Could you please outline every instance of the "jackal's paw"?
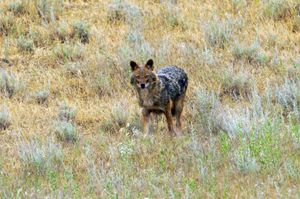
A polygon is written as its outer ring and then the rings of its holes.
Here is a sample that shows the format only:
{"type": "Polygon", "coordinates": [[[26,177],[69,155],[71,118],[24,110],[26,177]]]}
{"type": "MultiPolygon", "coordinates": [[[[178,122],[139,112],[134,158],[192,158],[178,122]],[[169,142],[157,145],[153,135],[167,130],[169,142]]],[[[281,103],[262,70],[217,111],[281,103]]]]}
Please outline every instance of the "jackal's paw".
{"type": "Polygon", "coordinates": [[[151,134],[149,133],[144,133],[143,136],[143,138],[150,138],[151,136],[151,134]]]}
{"type": "Polygon", "coordinates": [[[183,135],[182,131],[180,130],[176,130],[175,133],[176,136],[179,137],[183,135]]]}

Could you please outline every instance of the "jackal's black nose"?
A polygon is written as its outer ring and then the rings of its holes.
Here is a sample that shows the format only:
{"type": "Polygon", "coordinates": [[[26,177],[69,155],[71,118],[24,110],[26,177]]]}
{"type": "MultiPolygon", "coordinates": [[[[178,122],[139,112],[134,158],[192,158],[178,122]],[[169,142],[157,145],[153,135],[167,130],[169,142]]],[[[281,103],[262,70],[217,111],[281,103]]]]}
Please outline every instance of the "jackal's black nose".
{"type": "Polygon", "coordinates": [[[141,88],[144,89],[145,88],[145,84],[141,84],[141,88]]]}

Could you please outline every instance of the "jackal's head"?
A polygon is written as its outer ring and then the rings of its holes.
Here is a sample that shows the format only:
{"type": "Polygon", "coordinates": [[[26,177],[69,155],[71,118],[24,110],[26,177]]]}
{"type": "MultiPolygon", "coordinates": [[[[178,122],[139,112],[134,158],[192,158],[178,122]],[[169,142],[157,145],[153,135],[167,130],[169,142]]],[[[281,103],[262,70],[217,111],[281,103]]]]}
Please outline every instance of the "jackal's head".
{"type": "Polygon", "coordinates": [[[153,71],[154,66],[153,65],[153,61],[151,58],[150,61],[149,59],[145,65],[145,66],[140,67],[136,62],[132,61],[130,63],[131,68],[132,72],[131,80],[131,84],[140,89],[146,89],[153,88],[157,80],[156,74],[153,71]]]}

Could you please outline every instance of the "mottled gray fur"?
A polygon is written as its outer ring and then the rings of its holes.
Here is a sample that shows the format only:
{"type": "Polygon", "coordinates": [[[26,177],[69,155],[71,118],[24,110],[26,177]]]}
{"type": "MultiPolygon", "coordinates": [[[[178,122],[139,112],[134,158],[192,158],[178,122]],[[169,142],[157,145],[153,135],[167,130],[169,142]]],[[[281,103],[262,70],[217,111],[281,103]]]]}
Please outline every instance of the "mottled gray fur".
{"type": "Polygon", "coordinates": [[[166,66],[168,67],[164,67],[157,71],[157,75],[159,79],[160,83],[161,91],[160,96],[161,94],[161,102],[164,102],[170,99],[173,101],[175,101],[181,96],[185,93],[188,85],[188,79],[187,75],[184,71],[184,70],[175,66],[166,66]]]}

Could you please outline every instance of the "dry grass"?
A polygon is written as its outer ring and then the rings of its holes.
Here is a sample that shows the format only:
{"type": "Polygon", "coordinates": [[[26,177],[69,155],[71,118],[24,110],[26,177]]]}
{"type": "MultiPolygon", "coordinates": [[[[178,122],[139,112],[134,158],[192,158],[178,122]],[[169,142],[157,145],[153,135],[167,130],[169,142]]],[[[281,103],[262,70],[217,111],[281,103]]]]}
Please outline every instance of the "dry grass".
{"type": "Polygon", "coordinates": [[[14,1],[2,0],[0,4],[0,105],[0,143],[0,198],[48,197],[53,198],[256,198],[264,197],[300,198],[300,167],[299,150],[300,146],[299,49],[300,38],[299,25],[299,2],[295,0],[246,1],[242,0],[214,1],[133,1],[83,0],[68,1],[58,0],[14,1]],[[160,116],[154,116],[152,126],[153,136],[143,137],[139,120],[139,107],[129,80],[130,71],[129,60],[143,63],[150,58],[154,60],[156,68],[169,64],[181,66],[188,72],[189,85],[183,117],[184,136],[168,138],[165,120],[160,116]]]}

